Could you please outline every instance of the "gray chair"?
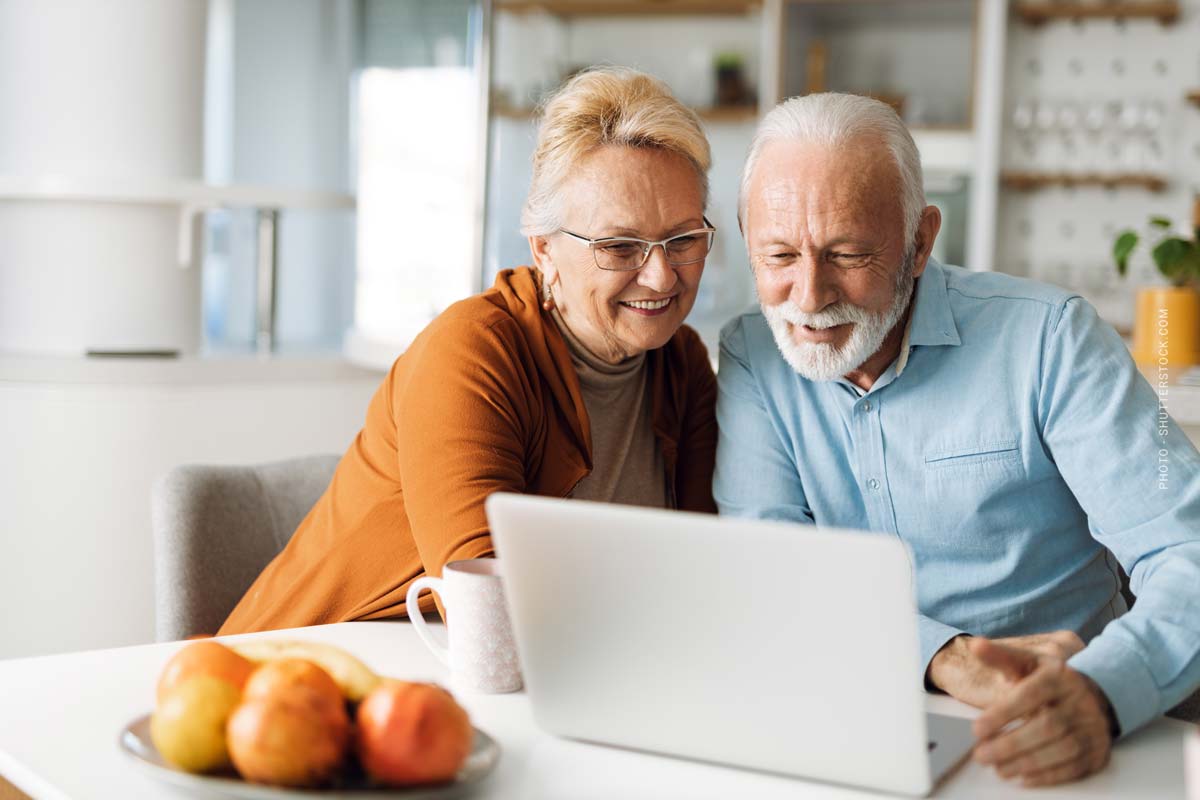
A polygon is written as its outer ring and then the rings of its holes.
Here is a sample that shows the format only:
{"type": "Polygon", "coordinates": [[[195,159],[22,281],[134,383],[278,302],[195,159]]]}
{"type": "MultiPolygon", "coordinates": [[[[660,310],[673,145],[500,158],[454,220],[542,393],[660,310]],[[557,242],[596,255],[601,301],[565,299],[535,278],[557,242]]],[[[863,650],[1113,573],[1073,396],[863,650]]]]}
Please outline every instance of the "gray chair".
{"type": "Polygon", "coordinates": [[[301,521],[324,492],[340,459],[336,456],[321,455],[255,466],[181,466],[173,469],[157,482],[152,494],[152,521],[154,538],[156,634],[158,641],[172,641],[196,634],[215,633],[264,567],[282,550],[301,521]]]}

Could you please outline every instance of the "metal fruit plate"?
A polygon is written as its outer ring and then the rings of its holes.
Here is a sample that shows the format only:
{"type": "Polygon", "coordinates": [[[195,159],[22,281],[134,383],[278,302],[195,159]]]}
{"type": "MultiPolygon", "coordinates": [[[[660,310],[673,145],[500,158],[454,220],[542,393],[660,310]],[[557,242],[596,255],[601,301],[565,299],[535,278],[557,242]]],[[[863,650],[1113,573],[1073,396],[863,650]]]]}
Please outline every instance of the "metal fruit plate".
{"type": "Polygon", "coordinates": [[[441,800],[469,796],[474,786],[493,770],[500,756],[500,746],[487,734],[475,727],[471,753],[453,781],[445,784],[417,786],[404,788],[382,787],[373,784],[360,772],[350,772],[336,785],[321,789],[289,789],[250,783],[232,773],[207,775],[188,773],[168,765],[157,751],[150,737],[150,714],[133,719],[121,732],[118,739],[118,747],[143,772],[158,780],[175,786],[195,796],[231,798],[245,798],[249,800],[294,800],[298,798],[315,798],[377,800],[441,800]]]}

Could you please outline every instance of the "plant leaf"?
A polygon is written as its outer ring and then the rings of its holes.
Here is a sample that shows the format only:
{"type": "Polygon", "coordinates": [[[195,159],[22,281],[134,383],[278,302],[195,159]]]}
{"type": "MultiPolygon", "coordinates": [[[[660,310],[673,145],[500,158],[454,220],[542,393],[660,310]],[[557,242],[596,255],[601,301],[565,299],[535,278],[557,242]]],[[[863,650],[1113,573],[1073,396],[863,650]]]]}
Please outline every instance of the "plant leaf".
{"type": "Polygon", "coordinates": [[[1193,241],[1185,241],[1186,247],[1186,251],[1181,262],[1182,268],[1184,273],[1183,278],[1190,281],[1200,279],[1200,243],[1193,241]]]}
{"type": "Polygon", "coordinates": [[[1117,267],[1118,273],[1122,276],[1126,275],[1129,256],[1139,241],[1139,237],[1136,232],[1129,230],[1120,234],[1114,243],[1113,248],[1113,256],[1117,267]]]}
{"type": "Polygon", "coordinates": [[[1167,237],[1158,243],[1153,249],[1151,254],[1161,274],[1173,283],[1179,285],[1188,280],[1188,260],[1193,247],[1191,242],[1177,237],[1167,237]]]}
{"type": "Polygon", "coordinates": [[[1152,216],[1149,221],[1152,226],[1163,229],[1168,229],[1171,227],[1172,223],[1169,218],[1158,216],[1152,216]]]}

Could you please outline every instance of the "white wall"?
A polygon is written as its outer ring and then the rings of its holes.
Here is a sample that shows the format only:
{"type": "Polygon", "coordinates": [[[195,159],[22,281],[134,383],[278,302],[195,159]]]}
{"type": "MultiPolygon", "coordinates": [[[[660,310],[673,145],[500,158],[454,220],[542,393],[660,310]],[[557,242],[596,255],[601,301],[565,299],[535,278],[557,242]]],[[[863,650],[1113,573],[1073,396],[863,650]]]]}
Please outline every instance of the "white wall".
{"type": "Polygon", "coordinates": [[[0,202],[0,350],[81,355],[88,350],[117,351],[165,350],[192,353],[198,348],[199,285],[193,273],[178,270],[179,219],[172,208],[104,201],[105,196],[139,194],[138,188],[201,177],[205,5],[187,0],[114,0],[104,3],[56,0],[38,3],[0,2],[0,179],[42,188],[42,198],[84,187],[101,201],[26,200],[20,190],[0,202]]]}
{"type": "Polygon", "coordinates": [[[343,452],[359,429],[380,375],[331,362],[92,362],[0,360],[0,616],[0,658],[146,643],[154,639],[153,559],[149,507],[151,485],[166,470],[180,463],[247,464],[311,454],[343,452]]]}
{"type": "Polygon", "coordinates": [[[1163,282],[1149,256],[1150,247],[1140,246],[1130,262],[1128,278],[1118,277],[1111,256],[1114,239],[1125,228],[1149,233],[1148,218],[1153,215],[1174,219],[1177,233],[1187,231],[1194,194],[1200,191],[1200,111],[1185,101],[1185,94],[1200,85],[1200,0],[1183,0],[1179,22],[1167,27],[1152,19],[1129,20],[1121,24],[1101,19],[1030,26],[1011,18],[1009,25],[1002,127],[1002,165],[1004,169],[1079,172],[1147,172],[1167,179],[1165,191],[1152,193],[1140,188],[1052,188],[1032,192],[1002,191],[998,214],[996,268],[1064,286],[1083,294],[1107,320],[1120,329],[1132,328],[1135,291],[1141,286],[1163,282]],[[1017,126],[1017,106],[1034,103],[1057,119],[1053,131],[1026,133],[1017,126]],[[1149,101],[1157,102],[1163,117],[1154,128],[1143,115],[1139,133],[1130,132],[1121,121],[1123,114],[1149,101]],[[1087,117],[1099,111],[1104,124],[1097,129],[1087,127],[1087,117]],[[1149,146],[1151,137],[1160,145],[1157,154],[1149,146]],[[1074,112],[1076,124],[1063,124],[1074,112]]]}

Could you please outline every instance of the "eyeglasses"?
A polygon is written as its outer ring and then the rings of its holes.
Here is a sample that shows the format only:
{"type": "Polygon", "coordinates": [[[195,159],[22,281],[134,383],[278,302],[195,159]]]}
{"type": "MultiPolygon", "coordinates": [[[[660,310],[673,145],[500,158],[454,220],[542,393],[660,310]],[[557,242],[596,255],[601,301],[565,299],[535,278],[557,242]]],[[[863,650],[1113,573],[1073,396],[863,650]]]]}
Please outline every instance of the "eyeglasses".
{"type": "Polygon", "coordinates": [[[609,237],[593,239],[562,229],[557,231],[587,244],[591,250],[597,267],[609,271],[630,271],[640,269],[646,263],[653,248],[661,245],[668,265],[682,266],[699,262],[705,259],[711,249],[716,229],[706,217],[702,217],[706,227],[696,229],[658,241],[649,241],[631,237],[609,237]]]}

